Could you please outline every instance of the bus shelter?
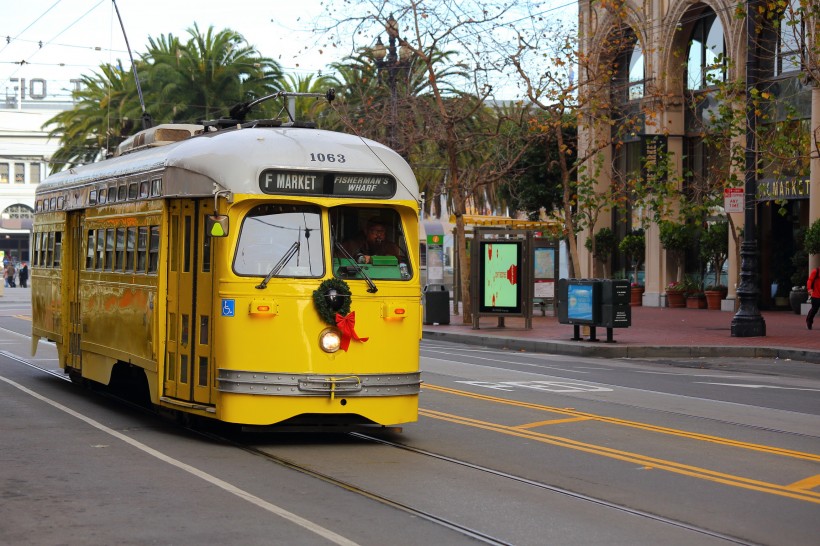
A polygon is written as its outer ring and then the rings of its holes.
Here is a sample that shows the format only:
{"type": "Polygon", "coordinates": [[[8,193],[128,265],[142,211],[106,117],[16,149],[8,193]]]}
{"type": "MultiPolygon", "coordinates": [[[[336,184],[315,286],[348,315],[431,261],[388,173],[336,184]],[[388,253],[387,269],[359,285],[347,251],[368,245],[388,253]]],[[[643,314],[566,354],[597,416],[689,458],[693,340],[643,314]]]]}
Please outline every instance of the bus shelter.
{"type": "MultiPolygon", "coordinates": [[[[472,225],[468,233],[470,291],[473,329],[480,329],[480,317],[494,316],[498,318],[498,327],[505,327],[504,318],[509,317],[524,317],[525,329],[532,329],[533,306],[540,301],[542,305],[555,298],[555,283],[558,277],[558,244],[556,240],[545,236],[555,231],[555,224],[495,217],[484,217],[490,219],[483,225],[472,225]],[[534,227],[542,229],[527,229],[534,227]]],[[[465,221],[475,221],[476,217],[465,217],[465,221]]],[[[460,292],[456,288],[454,296],[460,292]]],[[[453,275],[457,280],[460,275],[453,275]]]]}

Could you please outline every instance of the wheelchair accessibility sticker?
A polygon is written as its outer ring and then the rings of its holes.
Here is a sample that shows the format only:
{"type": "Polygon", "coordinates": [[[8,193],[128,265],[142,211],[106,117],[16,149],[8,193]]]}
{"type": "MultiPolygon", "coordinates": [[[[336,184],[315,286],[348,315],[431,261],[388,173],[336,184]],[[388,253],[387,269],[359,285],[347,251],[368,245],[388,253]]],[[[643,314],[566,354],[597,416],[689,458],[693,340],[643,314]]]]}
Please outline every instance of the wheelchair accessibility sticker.
{"type": "Polygon", "coordinates": [[[227,317],[235,317],[235,299],[222,299],[222,316],[227,317]]]}

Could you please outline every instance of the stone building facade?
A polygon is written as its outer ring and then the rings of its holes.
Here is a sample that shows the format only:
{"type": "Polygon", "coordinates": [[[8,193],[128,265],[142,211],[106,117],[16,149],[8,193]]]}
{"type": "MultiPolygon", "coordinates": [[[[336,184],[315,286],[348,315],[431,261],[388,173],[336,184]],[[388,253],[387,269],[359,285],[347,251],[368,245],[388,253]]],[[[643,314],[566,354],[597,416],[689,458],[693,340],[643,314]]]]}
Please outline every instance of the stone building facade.
{"type": "MultiPolygon", "coordinates": [[[[600,192],[625,172],[638,171],[659,141],[672,164],[672,172],[680,181],[679,189],[684,196],[691,179],[726,158],[712,158],[702,139],[703,121],[717,114],[720,104],[715,103],[719,84],[746,78],[748,44],[746,19],[735,2],[727,0],[582,0],[579,4],[579,24],[582,52],[588,55],[592,66],[613,66],[610,88],[604,90],[612,99],[614,108],[642,110],[649,113],[630,139],[600,149],[602,167],[595,175],[600,192]],[[614,34],[620,35],[619,51],[609,51],[614,34]]],[[[820,86],[816,63],[807,70],[806,62],[817,63],[816,6],[810,0],[791,0],[791,12],[782,14],[781,24],[764,22],[768,29],[756,41],[758,88],[773,96],[779,110],[789,110],[789,126],[784,119],[767,118],[779,129],[802,131],[805,135],[805,171],[791,176],[786,172],[760,167],[755,198],[756,230],[759,253],[759,280],[762,308],[775,307],[775,285],[785,283],[784,265],[799,248],[800,230],[820,218],[820,162],[818,142],[820,130],[820,86]]],[[[678,275],[675,259],[661,246],[657,222],[646,222],[646,210],[633,210],[603,215],[594,229],[581,234],[579,244],[580,269],[584,277],[600,276],[602,266],[583,243],[601,227],[610,227],[619,239],[644,220],[646,247],[644,268],[638,281],[645,285],[643,305],[666,306],[666,288],[678,275]]],[[[579,128],[579,158],[597,142],[605,142],[613,128],[603,125],[582,122],[579,128]]],[[[733,309],[740,262],[736,243],[731,237],[727,270],[722,273],[729,291],[723,308],[733,309]]],[[[710,214],[714,220],[730,214],[737,231],[744,230],[744,213],[728,213],[718,206],[710,214]]],[[[704,269],[695,256],[686,256],[685,272],[695,273],[704,269]]],[[[612,270],[630,271],[622,257],[616,256],[612,270]]],[[[806,258],[812,267],[820,265],[820,255],[806,258]]],[[[770,143],[758,137],[757,150],[765,150],[770,143]]],[[[732,137],[742,148],[746,138],[742,134],[732,137]]]]}

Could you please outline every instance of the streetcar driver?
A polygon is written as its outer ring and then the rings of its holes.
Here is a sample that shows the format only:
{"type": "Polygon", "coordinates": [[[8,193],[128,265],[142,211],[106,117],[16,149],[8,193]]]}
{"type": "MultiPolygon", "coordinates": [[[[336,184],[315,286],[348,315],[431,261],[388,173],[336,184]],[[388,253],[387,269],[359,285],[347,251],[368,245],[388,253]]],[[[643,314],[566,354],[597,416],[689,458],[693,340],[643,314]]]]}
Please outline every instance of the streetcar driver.
{"type": "Polygon", "coordinates": [[[351,239],[344,242],[343,245],[349,254],[360,263],[368,264],[372,262],[372,256],[395,256],[398,260],[400,264],[407,264],[407,258],[399,246],[395,243],[386,239],[387,231],[387,222],[383,219],[379,217],[372,217],[368,221],[364,232],[351,239]]]}

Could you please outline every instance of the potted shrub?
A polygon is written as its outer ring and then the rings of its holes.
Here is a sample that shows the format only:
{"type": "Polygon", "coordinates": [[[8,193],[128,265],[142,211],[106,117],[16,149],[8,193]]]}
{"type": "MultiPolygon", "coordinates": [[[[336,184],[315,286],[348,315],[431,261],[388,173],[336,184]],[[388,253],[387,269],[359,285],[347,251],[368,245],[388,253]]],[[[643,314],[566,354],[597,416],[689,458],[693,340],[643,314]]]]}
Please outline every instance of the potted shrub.
{"type": "Polygon", "coordinates": [[[803,248],[808,255],[816,255],[820,254],[820,219],[818,219],[806,230],[803,242],[803,248]]]}
{"type": "Polygon", "coordinates": [[[701,309],[707,309],[707,302],[705,294],[701,288],[700,284],[690,280],[690,288],[687,293],[686,304],[686,308],[701,309]]]}
{"type": "Polygon", "coordinates": [[[637,229],[622,239],[618,246],[619,250],[630,257],[633,269],[633,277],[631,287],[631,305],[642,305],[642,296],[645,288],[639,281],[639,271],[645,257],[645,238],[643,230],[637,229]]]}
{"type": "Polygon", "coordinates": [[[729,246],[729,228],[727,222],[723,221],[712,224],[705,230],[701,232],[699,240],[699,250],[701,258],[710,265],[713,273],[713,281],[712,286],[721,286],[721,275],[723,266],[728,258],[729,246]]]}
{"type": "Polygon", "coordinates": [[[609,258],[616,247],[615,235],[609,227],[603,227],[592,238],[588,238],[585,242],[585,246],[593,255],[597,259],[602,263],[605,269],[605,275],[609,258]]]}
{"type": "Polygon", "coordinates": [[[681,283],[683,275],[683,264],[685,251],[692,246],[694,238],[693,228],[685,224],[681,224],[669,221],[662,221],[659,227],[659,240],[664,249],[673,254],[673,256],[677,263],[678,269],[676,279],[681,283]]]}
{"type": "Polygon", "coordinates": [[[686,295],[688,290],[685,282],[672,281],[666,288],[667,302],[667,306],[671,308],[682,308],[686,306],[686,295]]]}
{"type": "Polygon", "coordinates": [[[728,292],[728,288],[724,285],[717,284],[719,285],[710,285],[705,288],[704,293],[707,304],[707,309],[712,310],[721,310],[721,302],[726,296],[728,292]]]}
{"type": "Polygon", "coordinates": [[[802,229],[796,234],[796,239],[799,245],[792,257],[792,263],[794,266],[794,272],[790,278],[792,288],[789,294],[789,305],[795,314],[800,314],[802,304],[807,302],[808,298],[808,291],[806,285],[809,271],[808,266],[808,256],[804,245],[806,230],[802,229]]]}

